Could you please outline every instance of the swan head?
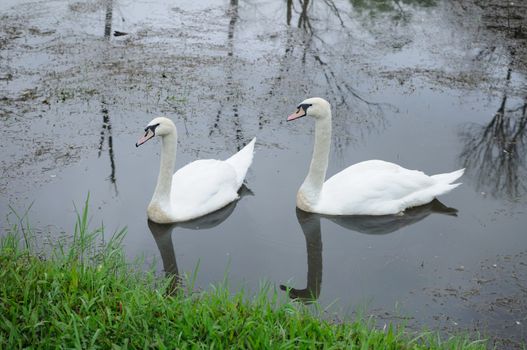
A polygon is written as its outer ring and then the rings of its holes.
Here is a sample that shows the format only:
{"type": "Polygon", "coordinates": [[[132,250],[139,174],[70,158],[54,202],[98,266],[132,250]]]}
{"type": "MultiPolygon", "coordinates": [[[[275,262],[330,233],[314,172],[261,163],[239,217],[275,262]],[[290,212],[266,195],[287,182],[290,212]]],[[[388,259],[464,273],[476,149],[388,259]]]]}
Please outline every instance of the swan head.
{"type": "Polygon", "coordinates": [[[287,121],[290,121],[301,118],[305,116],[309,116],[315,118],[316,120],[323,119],[330,117],[330,104],[325,99],[317,97],[312,97],[314,98],[309,98],[301,102],[297,107],[296,112],[290,115],[287,119],[287,121]]]}
{"type": "Polygon", "coordinates": [[[169,118],[163,117],[157,117],[152,120],[146,127],[144,130],[145,134],[140,138],[136,144],[136,148],[152,138],[156,136],[164,136],[175,132],[176,128],[174,123],[169,118]]]}

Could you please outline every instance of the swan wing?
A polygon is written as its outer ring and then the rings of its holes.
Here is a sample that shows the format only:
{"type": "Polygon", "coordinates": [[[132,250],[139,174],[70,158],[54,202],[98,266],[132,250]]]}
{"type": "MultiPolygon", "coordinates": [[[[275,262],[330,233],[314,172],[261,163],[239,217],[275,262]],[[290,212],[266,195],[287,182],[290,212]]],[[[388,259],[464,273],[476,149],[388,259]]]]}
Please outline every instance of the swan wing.
{"type": "Polygon", "coordinates": [[[372,160],[355,164],[336,174],[325,182],[320,197],[316,210],[333,215],[378,215],[395,214],[409,207],[427,203],[440,193],[436,180],[420,171],[406,169],[394,163],[376,160],[372,160]]]}
{"type": "Polygon", "coordinates": [[[177,171],[173,176],[171,194],[171,204],[173,212],[178,221],[184,221],[192,219],[220,209],[229,203],[238,198],[237,192],[238,188],[237,174],[234,168],[229,164],[224,161],[210,159],[193,161],[177,171]]]}

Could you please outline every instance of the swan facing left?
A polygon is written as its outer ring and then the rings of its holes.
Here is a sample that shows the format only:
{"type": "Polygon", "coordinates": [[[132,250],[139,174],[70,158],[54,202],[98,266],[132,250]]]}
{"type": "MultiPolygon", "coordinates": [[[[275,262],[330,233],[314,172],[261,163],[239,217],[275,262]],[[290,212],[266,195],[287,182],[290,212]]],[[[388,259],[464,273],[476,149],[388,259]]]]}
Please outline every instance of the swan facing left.
{"type": "Polygon", "coordinates": [[[379,160],[368,160],[354,164],[325,180],[328,162],[332,133],[332,123],[331,106],[325,99],[315,97],[307,99],[300,103],[295,112],[288,117],[287,122],[307,116],[315,120],[315,137],[314,148],[311,162],[307,176],[297,193],[297,207],[303,211],[329,215],[388,215],[402,213],[405,209],[430,203],[437,196],[448,193],[461,184],[454,182],[463,175],[464,169],[460,169],[452,172],[429,176],[420,171],[407,169],[393,163],[379,160]]]}
{"type": "Polygon", "coordinates": [[[242,185],[248,169],[252,162],[256,137],[240,151],[224,161],[212,159],[197,160],[186,165],[174,173],[177,144],[177,130],[175,124],[169,119],[165,117],[159,117],[152,120],[145,128],[145,133],[136,144],[136,148],[158,135],[161,139],[162,143],[160,168],[156,187],[153,196],[147,209],[148,218],[154,222],[164,224],[191,220],[220,209],[238,198],[238,190],[242,185]]]}

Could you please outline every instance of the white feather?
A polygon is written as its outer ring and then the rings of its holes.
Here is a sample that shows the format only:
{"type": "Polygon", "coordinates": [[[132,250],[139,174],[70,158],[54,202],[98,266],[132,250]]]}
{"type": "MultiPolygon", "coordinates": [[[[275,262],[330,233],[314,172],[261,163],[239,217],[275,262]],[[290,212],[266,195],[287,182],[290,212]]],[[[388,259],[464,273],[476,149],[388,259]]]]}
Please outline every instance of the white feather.
{"type": "MultiPolygon", "coordinates": [[[[157,223],[171,223],[191,220],[220,209],[238,198],[238,191],[242,184],[253,158],[255,138],[240,151],[225,161],[212,159],[198,160],[190,163],[180,169],[172,175],[174,170],[177,139],[177,133],[175,125],[169,119],[161,117],[150,121],[149,126],[155,127],[155,135],[162,137],[161,165],[156,189],[147,210],[148,218],[157,223]]],[[[144,138],[138,144],[146,142],[144,138]]]]}
{"type": "MultiPolygon", "coordinates": [[[[370,160],[355,164],[334,175],[325,182],[325,178],[331,141],[331,110],[328,102],[320,98],[311,98],[302,102],[300,106],[307,106],[306,115],[314,117],[316,121],[315,132],[315,144],[311,163],[308,174],[297,195],[297,206],[305,211],[329,215],[380,215],[397,214],[408,208],[423,205],[430,202],[436,197],[446,193],[460,185],[452,183],[463,175],[464,169],[448,173],[429,176],[420,171],[406,169],[396,164],[379,160],[370,160]]],[[[298,112],[287,119],[291,120],[297,119],[298,112]]]]}

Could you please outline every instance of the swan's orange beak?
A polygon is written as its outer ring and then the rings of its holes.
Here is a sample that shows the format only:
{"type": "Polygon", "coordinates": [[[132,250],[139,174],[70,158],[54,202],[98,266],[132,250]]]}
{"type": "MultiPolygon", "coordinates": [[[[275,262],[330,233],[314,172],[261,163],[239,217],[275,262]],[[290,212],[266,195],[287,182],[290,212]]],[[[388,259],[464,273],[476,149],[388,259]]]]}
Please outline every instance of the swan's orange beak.
{"type": "Polygon", "coordinates": [[[297,111],[289,116],[288,115],[287,121],[291,121],[305,116],[306,114],[305,110],[301,107],[299,107],[297,111]]]}
{"type": "Polygon", "coordinates": [[[155,136],[155,133],[150,129],[152,128],[147,128],[147,129],[144,135],[137,141],[136,146],[137,147],[141,145],[147,141],[155,136]]]}

